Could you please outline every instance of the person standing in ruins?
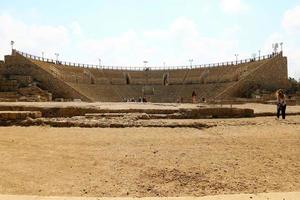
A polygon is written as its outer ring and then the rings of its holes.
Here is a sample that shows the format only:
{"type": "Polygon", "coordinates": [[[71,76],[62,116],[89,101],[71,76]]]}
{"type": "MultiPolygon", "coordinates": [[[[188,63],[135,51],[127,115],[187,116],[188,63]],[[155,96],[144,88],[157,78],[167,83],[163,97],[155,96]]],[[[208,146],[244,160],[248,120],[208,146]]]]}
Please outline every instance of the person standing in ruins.
{"type": "Polygon", "coordinates": [[[286,111],[286,102],[284,93],[282,89],[280,89],[276,92],[277,100],[277,118],[278,120],[280,116],[280,112],[282,116],[282,119],[285,119],[286,111]]]}

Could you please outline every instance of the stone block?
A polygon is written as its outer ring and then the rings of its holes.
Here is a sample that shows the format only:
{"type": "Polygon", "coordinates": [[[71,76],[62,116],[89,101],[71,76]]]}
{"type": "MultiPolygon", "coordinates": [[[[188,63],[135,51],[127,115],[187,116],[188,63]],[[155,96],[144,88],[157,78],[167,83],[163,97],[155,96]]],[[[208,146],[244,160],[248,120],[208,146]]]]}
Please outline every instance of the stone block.
{"type": "Polygon", "coordinates": [[[42,117],[42,115],[40,111],[0,111],[0,120],[23,120],[29,117],[34,119],[42,117]]]}

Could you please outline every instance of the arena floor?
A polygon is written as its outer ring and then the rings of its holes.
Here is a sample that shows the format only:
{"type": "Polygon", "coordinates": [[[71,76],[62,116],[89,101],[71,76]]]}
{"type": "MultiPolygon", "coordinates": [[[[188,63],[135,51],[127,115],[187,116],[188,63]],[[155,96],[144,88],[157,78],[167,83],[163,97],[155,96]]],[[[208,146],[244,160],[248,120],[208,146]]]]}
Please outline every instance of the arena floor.
{"type": "Polygon", "coordinates": [[[296,192],[300,190],[300,115],[290,116],[285,120],[277,120],[273,117],[262,117],[242,119],[198,119],[204,123],[216,124],[216,126],[202,129],[186,128],[56,128],[46,126],[26,127],[0,127],[0,194],[54,196],[124,197],[204,196],[209,195],[252,193],[285,192],[296,192]]]}

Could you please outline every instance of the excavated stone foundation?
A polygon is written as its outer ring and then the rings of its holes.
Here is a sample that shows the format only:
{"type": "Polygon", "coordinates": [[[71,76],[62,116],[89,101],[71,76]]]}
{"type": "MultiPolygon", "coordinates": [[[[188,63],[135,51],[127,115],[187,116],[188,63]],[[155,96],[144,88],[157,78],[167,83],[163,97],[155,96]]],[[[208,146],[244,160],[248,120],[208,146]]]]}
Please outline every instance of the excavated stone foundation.
{"type": "Polygon", "coordinates": [[[76,106],[62,103],[60,104],[40,104],[36,105],[32,104],[8,104],[0,104],[0,110],[2,110],[2,115],[0,115],[0,125],[19,125],[23,126],[40,125],[48,125],[56,127],[188,127],[199,128],[208,127],[208,125],[193,121],[187,121],[185,120],[200,119],[223,118],[237,118],[254,117],[254,113],[253,109],[242,108],[212,107],[207,106],[193,107],[178,107],[170,105],[134,105],[129,107],[125,104],[119,107],[112,106],[110,107],[98,106],[87,104],[77,104],[76,106]]]}

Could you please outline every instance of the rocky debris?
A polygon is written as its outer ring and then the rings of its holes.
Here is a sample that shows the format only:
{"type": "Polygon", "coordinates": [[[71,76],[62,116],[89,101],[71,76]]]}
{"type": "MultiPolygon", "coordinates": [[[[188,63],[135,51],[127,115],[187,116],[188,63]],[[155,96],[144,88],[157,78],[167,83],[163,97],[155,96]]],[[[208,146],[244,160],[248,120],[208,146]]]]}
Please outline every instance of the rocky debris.
{"type": "Polygon", "coordinates": [[[40,88],[36,86],[31,86],[27,87],[19,88],[18,91],[19,94],[22,95],[22,98],[18,99],[21,101],[39,101],[37,102],[44,101],[51,101],[52,99],[52,94],[48,92],[43,90],[40,88]]]}
{"type": "Polygon", "coordinates": [[[33,80],[31,76],[15,75],[11,75],[7,77],[0,77],[0,101],[6,101],[13,102],[17,101],[30,102],[36,102],[51,101],[52,99],[52,94],[38,87],[36,83],[33,80]]]}
{"type": "Polygon", "coordinates": [[[33,119],[28,117],[28,118],[24,120],[20,120],[10,121],[6,125],[34,126],[46,126],[44,125],[55,127],[77,127],[92,128],[96,127],[101,128],[115,128],[138,127],[158,127],[181,128],[195,128],[199,129],[208,128],[216,125],[209,125],[205,123],[199,122],[180,121],[180,120],[176,121],[146,120],[137,120],[134,116],[130,117],[128,115],[124,117],[112,118],[90,118],[92,117],[87,118],[83,116],[79,116],[70,118],[41,118],[33,119]]]}

